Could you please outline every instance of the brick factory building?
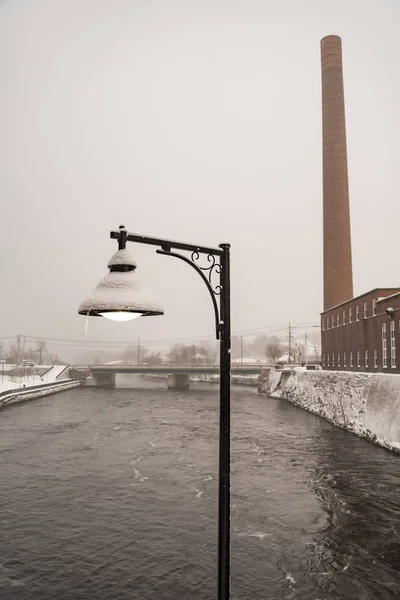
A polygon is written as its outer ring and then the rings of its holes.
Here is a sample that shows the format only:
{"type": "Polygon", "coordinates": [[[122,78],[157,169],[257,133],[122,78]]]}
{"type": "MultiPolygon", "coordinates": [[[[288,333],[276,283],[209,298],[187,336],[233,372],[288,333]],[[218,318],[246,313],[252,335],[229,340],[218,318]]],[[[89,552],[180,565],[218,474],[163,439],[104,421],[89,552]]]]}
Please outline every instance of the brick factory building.
{"type": "Polygon", "coordinates": [[[383,372],[400,373],[400,288],[378,288],[336,306],[322,313],[321,318],[322,353],[322,365],[324,369],[331,370],[383,372]]]}
{"type": "Polygon", "coordinates": [[[342,56],[342,45],[340,37],[333,35],[321,39],[322,113],[323,149],[323,186],[324,310],[321,314],[322,365],[324,369],[334,370],[400,373],[400,288],[378,288],[357,297],[353,298],[353,284],[347,156],[342,56]]]}

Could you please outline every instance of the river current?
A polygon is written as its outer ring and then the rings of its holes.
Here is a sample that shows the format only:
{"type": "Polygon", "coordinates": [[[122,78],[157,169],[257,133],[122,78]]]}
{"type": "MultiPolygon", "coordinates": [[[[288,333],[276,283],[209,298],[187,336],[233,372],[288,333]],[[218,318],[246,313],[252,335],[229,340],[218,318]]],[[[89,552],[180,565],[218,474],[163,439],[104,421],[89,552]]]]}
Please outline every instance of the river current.
{"type": "MultiPolygon", "coordinates": [[[[218,386],[196,383],[189,392],[167,391],[165,381],[151,381],[133,376],[134,390],[124,386],[112,390],[84,387],[5,409],[0,414],[0,600],[207,600],[216,598],[218,414],[218,386]]],[[[258,396],[253,388],[232,387],[232,600],[322,600],[345,599],[380,600],[400,598],[400,458],[281,400],[258,396]]]]}

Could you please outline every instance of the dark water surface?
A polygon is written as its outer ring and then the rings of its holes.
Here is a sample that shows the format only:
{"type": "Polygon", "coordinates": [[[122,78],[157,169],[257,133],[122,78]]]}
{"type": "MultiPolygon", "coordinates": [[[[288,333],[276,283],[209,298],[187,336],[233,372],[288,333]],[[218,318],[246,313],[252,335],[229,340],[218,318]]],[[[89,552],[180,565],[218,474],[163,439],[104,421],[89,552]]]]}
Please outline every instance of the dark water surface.
{"type": "MultiPolygon", "coordinates": [[[[0,413],[0,600],[44,600],[213,599],[216,595],[216,536],[218,387],[199,384],[189,392],[165,391],[163,383],[135,379],[143,389],[79,389],[8,408],[0,413]]],[[[258,396],[253,389],[233,388],[232,446],[232,598],[239,600],[299,599],[304,600],[357,599],[370,600],[400,598],[400,459],[287,403],[258,396]]]]}

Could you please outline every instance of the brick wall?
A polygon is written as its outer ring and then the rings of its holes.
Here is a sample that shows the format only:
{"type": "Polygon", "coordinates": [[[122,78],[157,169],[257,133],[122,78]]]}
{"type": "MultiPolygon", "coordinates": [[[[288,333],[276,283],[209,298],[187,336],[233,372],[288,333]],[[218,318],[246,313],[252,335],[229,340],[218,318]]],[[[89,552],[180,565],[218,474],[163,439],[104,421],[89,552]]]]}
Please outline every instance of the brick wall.
{"type": "Polygon", "coordinates": [[[322,313],[321,318],[322,362],[323,370],[334,370],[400,373],[400,297],[399,288],[384,288],[374,290],[322,313]],[[384,347],[382,335],[382,324],[386,323],[386,365],[384,365],[384,347]],[[389,316],[385,310],[390,307],[394,309],[393,316],[389,316]],[[364,302],[366,306],[366,312],[364,315],[364,302]],[[376,360],[373,358],[376,350],[376,360]],[[351,352],[353,360],[351,365],[351,352]]]}

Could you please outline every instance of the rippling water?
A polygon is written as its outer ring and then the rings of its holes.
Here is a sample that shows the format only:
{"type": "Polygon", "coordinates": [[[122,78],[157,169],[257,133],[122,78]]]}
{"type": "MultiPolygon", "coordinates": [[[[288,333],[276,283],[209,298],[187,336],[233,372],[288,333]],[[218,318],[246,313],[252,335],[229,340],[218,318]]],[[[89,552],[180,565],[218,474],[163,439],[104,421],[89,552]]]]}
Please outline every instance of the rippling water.
{"type": "MultiPolygon", "coordinates": [[[[6,600],[44,600],[213,599],[216,591],[216,536],[218,387],[199,384],[187,393],[164,390],[164,382],[148,382],[136,377],[137,389],[100,390],[93,388],[80,389],[12,407],[0,413],[0,598],[6,600]]],[[[258,396],[253,389],[233,388],[232,447],[232,600],[277,600],[384,599],[400,598],[400,491],[399,458],[287,403],[258,396]]]]}

